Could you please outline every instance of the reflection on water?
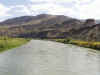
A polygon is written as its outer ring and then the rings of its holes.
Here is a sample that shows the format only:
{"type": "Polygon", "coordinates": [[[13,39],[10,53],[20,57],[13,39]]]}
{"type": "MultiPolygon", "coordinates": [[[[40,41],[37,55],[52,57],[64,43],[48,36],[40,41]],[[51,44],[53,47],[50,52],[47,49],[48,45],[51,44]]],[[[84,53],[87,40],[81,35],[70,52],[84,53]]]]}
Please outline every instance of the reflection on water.
{"type": "Polygon", "coordinates": [[[12,50],[8,51],[9,52],[5,52],[1,54],[0,55],[0,75],[100,75],[100,68],[99,70],[100,64],[100,52],[98,52],[85,48],[81,48],[76,46],[60,44],[61,43],[52,42],[48,41],[32,40],[30,43],[25,46],[12,50]]]}

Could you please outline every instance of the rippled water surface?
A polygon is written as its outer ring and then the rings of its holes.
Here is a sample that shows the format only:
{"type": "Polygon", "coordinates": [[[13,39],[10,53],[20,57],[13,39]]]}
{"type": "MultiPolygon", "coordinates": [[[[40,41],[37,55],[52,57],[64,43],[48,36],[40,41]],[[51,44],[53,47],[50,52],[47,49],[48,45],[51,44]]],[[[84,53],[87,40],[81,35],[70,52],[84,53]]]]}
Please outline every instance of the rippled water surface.
{"type": "Polygon", "coordinates": [[[100,75],[100,53],[99,51],[95,51],[90,49],[84,48],[79,47],[70,45],[66,45],[59,43],[47,41],[33,40],[31,42],[26,45],[23,46],[15,49],[14,50],[10,50],[6,52],[0,54],[0,75],[100,75]]]}

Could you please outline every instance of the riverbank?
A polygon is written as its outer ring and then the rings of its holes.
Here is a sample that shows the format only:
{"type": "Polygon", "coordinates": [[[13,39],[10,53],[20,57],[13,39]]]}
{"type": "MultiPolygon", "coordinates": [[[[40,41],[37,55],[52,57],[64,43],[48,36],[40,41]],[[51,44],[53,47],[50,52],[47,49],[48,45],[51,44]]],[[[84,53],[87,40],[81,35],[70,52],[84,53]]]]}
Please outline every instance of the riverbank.
{"type": "Polygon", "coordinates": [[[66,39],[53,39],[54,41],[63,43],[68,44],[72,44],[77,45],[83,47],[90,48],[98,50],[100,50],[100,42],[96,42],[92,41],[94,42],[84,41],[78,40],[66,39]]]}
{"type": "Polygon", "coordinates": [[[0,52],[6,51],[6,50],[14,48],[22,45],[28,42],[30,39],[20,38],[12,38],[4,37],[0,37],[0,52]]]}

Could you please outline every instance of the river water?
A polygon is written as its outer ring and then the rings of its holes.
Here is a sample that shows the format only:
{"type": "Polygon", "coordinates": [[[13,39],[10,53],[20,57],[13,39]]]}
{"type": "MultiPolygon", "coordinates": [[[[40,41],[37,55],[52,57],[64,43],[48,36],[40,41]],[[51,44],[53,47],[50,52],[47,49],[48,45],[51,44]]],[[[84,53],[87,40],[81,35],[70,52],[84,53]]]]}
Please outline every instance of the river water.
{"type": "Polygon", "coordinates": [[[24,45],[21,47],[11,50],[4,52],[0,54],[0,75],[100,75],[100,52],[91,49],[79,47],[71,45],[63,44],[55,42],[48,41],[34,40],[33,40],[28,43],[29,44],[24,45]]]}

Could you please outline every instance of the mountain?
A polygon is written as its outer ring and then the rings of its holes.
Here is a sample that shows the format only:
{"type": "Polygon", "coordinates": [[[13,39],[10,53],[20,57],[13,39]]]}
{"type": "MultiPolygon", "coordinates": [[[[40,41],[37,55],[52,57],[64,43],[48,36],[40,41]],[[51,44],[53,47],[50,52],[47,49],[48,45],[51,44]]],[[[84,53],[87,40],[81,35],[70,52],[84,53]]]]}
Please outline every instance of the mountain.
{"type": "Polygon", "coordinates": [[[22,37],[29,38],[27,37],[34,38],[51,38],[49,39],[56,38],[70,38],[84,40],[96,41],[100,41],[99,39],[100,37],[99,30],[100,32],[100,27],[99,20],[89,19],[85,20],[81,20],[73,18],[67,16],[59,15],[53,15],[43,14],[39,14],[41,15],[33,16],[23,16],[10,19],[4,21],[0,23],[0,35],[2,36],[6,35],[4,36],[17,37],[22,37]]]}

